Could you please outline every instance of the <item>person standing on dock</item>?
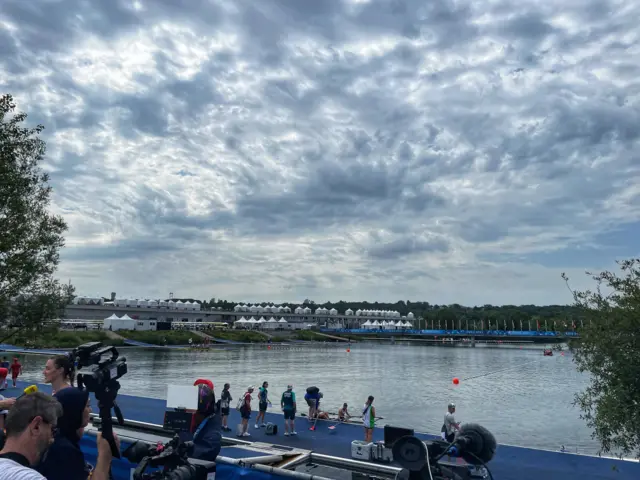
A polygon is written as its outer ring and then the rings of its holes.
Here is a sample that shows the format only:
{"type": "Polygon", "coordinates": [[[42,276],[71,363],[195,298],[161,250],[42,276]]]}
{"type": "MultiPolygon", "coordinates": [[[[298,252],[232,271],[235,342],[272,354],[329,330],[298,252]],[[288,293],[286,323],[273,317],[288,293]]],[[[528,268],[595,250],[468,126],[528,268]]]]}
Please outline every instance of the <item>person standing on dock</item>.
{"type": "Polygon", "coordinates": [[[240,409],[241,416],[242,420],[242,433],[239,435],[241,436],[247,437],[251,435],[248,431],[248,423],[251,416],[251,408],[252,394],[254,390],[254,386],[249,386],[243,397],[242,402],[240,409]]]}
{"type": "Polygon", "coordinates": [[[6,373],[5,377],[0,384],[0,389],[4,388],[8,388],[8,383],[6,379],[8,375],[8,372],[10,368],[10,364],[6,356],[5,355],[0,363],[0,368],[3,368],[7,370],[7,375],[6,373]]]}
{"type": "Polygon", "coordinates": [[[11,372],[12,376],[13,387],[15,388],[16,386],[16,382],[18,377],[22,372],[22,366],[19,361],[17,357],[14,357],[13,362],[10,367],[11,372]]]}
{"type": "Polygon", "coordinates": [[[455,421],[454,415],[456,408],[454,403],[450,403],[448,406],[448,410],[444,417],[444,424],[442,428],[445,437],[444,438],[447,442],[451,443],[454,441],[456,432],[460,430],[460,424],[455,421]]]}
{"type": "Polygon", "coordinates": [[[232,430],[228,426],[228,420],[230,405],[232,400],[233,400],[229,390],[230,388],[230,383],[225,383],[221,394],[220,405],[221,414],[222,420],[222,430],[227,431],[232,430]]]}
{"type": "Polygon", "coordinates": [[[259,403],[259,412],[256,419],[255,428],[265,427],[265,416],[267,409],[271,404],[268,398],[268,382],[265,381],[259,389],[258,397],[259,403]]]}
{"type": "Polygon", "coordinates": [[[374,396],[369,396],[364,406],[363,413],[363,422],[365,433],[365,437],[364,441],[370,443],[373,441],[373,433],[375,426],[375,407],[373,406],[374,396]]]}
{"type": "Polygon", "coordinates": [[[288,385],[286,391],[282,394],[281,399],[281,407],[284,413],[285,429],[284,436],[293,435],[297,435],[294,422],[295,420],[295,415],[297,407],[295,393],[292,385],[288,385]]]}

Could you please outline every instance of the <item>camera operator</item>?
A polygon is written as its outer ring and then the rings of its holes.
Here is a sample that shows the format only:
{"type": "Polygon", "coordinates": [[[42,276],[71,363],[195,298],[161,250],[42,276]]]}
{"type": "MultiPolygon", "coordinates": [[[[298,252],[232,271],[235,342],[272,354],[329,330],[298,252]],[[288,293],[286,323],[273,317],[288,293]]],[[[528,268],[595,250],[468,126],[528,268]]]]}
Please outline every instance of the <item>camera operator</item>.
{"type": "Polygon", "coordinates": [[[79,442],[90,419],[91,408],[89,398],[89,392],[72,387],[68,387],[57,392],[56,398],[62,406],[63,414],[58,420],[58,431],[50,448],[36,469],[48,480],[86,480],[91,473],[92,480],[108,480],[112,457],[109,443],[99,435],[97,439],[98,455],[97,463],[94,469],[85,462],[84,454],[80,448],[79,442]]]}
{"type": "Polygon", "coordinates": [[[222,443],[222,431],[221,402],[216,400],[213,388],[213,383],[210,381],[203,381],[198,386],[198,403],[197,410],[193,417],[196,429],[194,433],[193,440],[194,447],[191,456],[193,458],[209,461],[215,461],[221,449],[222,443]]]}
{"type": "Polygon", "coordinates": [[[6,438],[4,447],[0,452],[0,480],[42,480],[45,478],[29,466],[35,464],[42,454],[49,446],[53,440],[57,422],[62,413],[62,409],[59,403],[50,396],[41,392],[37,392],[32,394],[26,395],[15,401],[7,417],[6,424],[6,438]]]}

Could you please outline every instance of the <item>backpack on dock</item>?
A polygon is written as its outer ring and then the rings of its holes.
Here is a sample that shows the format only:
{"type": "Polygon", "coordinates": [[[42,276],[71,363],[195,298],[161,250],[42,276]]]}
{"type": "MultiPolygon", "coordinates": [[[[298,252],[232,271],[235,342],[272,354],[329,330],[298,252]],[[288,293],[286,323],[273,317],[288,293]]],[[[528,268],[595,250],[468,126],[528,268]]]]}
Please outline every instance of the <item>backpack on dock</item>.
{"type": "Polygon", "coordinates": [[[277,435],[278,430],[278,426],[275,424],[271,423],[267,423],[265,429],[265,434],[268,435],[277,435]]]}

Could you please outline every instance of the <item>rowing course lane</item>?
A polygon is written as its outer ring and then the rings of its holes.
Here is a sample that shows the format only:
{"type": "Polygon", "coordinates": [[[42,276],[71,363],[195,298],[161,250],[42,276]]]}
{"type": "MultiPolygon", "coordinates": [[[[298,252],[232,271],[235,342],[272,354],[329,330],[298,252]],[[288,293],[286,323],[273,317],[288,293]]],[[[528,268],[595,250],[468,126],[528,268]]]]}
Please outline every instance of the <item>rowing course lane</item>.
{"type": "MultiPolygon", "coordinates": [[[[500,445],[494,459],[488,464],[496,480],[565,480],[570,479],[593,480],[636,480],[640,478],[640,463],[635,462],[540,450],[514,446],[500,445]]],[[[318,453],[345,458],[350,458],[352,440],[363,438],[363,427],[356,425],[341,424],[333,431],[328,428],[336,422],[319,421],[315,431],[309,431],[310,423],[306,419],[298,418],[295,425],[299,436],[291,437],[265,435],[264,429],[254,429],[252,420],[250,423],[251,436],[246,440],[270,443],[311,450],[318,453]]],[[[166,400],[139,397],[127,395],[118,395],[118,402],[126,419],[162,424],[166,407],[166,400]]],[[[277,424],[280,432],[284,432],[284,423],[282,414],[267,413],[267,421],[277,424]]],[[[239,413],[232,408],[229,420],[232,429],[241,422],[239,413]]],[[[18,389],[9,389],[3,393],[6,396],[18,395],[29,383],[19,382],[18,389]]],[[[374,441],[383,440],[383,430],[377,427],[374,432],[374,441]]],[[[422,440],[435,439],[433,435],[417,434],[422,440]]],[[[37,385],[43,391],[50,392],[49,385],[37,385]]],[[[92,395],[92,409],[97,412],[97,405],[92,395]]],[[[255,418],[256,412],[251,417],[255,418]]]]}

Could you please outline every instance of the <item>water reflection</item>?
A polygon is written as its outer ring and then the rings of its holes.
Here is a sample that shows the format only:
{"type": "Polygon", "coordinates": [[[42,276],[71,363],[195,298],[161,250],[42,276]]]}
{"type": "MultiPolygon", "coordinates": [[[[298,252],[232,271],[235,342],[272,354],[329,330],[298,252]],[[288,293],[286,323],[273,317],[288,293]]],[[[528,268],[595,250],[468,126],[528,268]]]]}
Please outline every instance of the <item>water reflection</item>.
{"type": "MultiPolygon", "coordinates": [[[[300,398],[308,386],[317,385],[324,394],[323,409],[336,412],[343,402],[348,402],[353,413],[358,411],[368,395],[374,395],[378,414],[385,418],[384,423],[412,427],[419,431],[439,432],[448,402],[456,402],[459,420],[481,423],[491,430],[501,443],[556,449],[564,444],[573,451],[577,448],[582,453],[596,453],[597,446],[572,403],[574,394],[585,387],[587,378],[576,371],[569,356],[543,357],[539,349],[453,348],[406,345],[372,345],[356,344],[348,354],[343,347],[299,347],[284,349],[259,346],[210,351],[153,351],[129,349],[121,350],[128,360],[129,372],[122,380],[122,393],[165,398],[167,384],[188,384],[201,377],[213,379],[218,389],[226,382],[230,382],[232,395],[237,399],[247,386],[269,381],[272,401],[292,382],[300,398]],[[452,377],[459,377],[462,381],[457,387],[452,384],[452,377]],[[485,375],[498,370],[497,374],[485,375]]],[[[43,358],[31,356],[25,360],[24,380],[41,381],[43,358]]]]}

